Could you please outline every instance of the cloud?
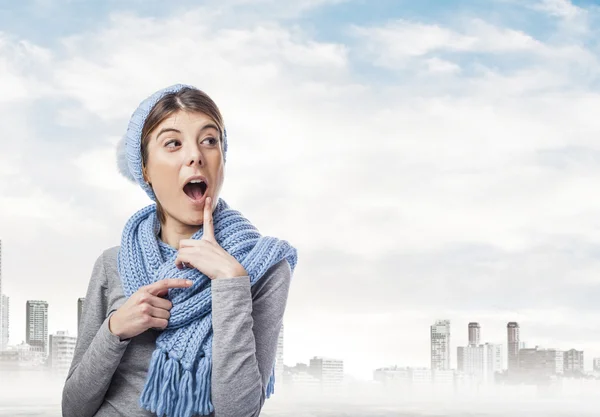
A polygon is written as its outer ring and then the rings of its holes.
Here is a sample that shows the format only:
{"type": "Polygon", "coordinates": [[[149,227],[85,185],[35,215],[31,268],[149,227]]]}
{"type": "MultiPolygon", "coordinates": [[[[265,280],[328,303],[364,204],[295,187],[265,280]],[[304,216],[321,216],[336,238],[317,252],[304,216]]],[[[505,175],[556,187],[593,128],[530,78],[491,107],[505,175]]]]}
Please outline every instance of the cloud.
{"type": "MultiPolygon", "coordinates": [[[[300,258],[288,311],[290,362],[310,352],[345,356],[351,368],[370,352],[395,362],[427,363],[427,334],[430,321],[445,314],[460,323],[474,316],[487,318],[491,340],[503,340],[505,322],[515,317],[534,328],[551,307],[575,322],[578,308],[591,323],[598,311],[588,295],[598,292],[596,249],[600,199],[595,191],[600,180],[597,139],[600,123],[595,111],[600,101],[595,83],[598,54],[584,43],[544,39],[530,31],[470,17],[450,21],[412,20],[399,16],[363,27],[348,21],[349,39],[328,40],[276,14],[230,14],[228,7],[201,7],[160,17],[117,11],[106,21],[83,32],[56,39],[53,50],[5,34],[0,45],[0,63],[6,70],[0,82],[9,92],[0,104],[12,122],[2,133],[13,140],[0,140],[0,166],[3,245],[13,249],[3,274],[7,291],[20,306],[27,297],[51,298],[55,310],[50,329],[75,328],[70,305],[84,293],[93,261],[104,248],[118,243],[123,224],[134,211],[149,202],[141,190],[117,174],[113,149],[138,103],[156,89],[178,82],[188,82],[206,90],[222,108],[231,142],[222,197],[245,214],[266,235],[280,236],[298,247],[300,258]],[[20,269],[34,247],[43,248],[25,276],[20,269]],[[38,284],[34,295],[19,288],[21,276],[38,284]],[[403,329],[383,344],[390,328],[403,329]],[[304,314],[309,300],[316,313],[304,314]],[[408,345],[402,334],[416,335],[408,345]]],[[[544,341],[566,324],[558,315],[547,315],[548,325],[530,335],[544,341]]],[[[382,365],[371,358],[363,370],[382,365]]]]}
{"type": "Polygon", "coordinates": [[[361,50],[368,56],[374,58],[374,63],[386,68],[406,67],[413,60],[423,57],[427,59],[441,59],[438,55],[457,59],[457,54],[474,53],[491,54],[522,53],[538,53],[544,49],[544,45],[530,35],[521,31],[502,27],[498,27],[478,18],[462,19],[457,23],[459,30],[437,24],[428,24],[401,19],[389,21],[382,25],[363,26],[353,25],[348,33],[359,39],[361,50]]]}
{"type": "Polygon", "coordinates": [[[534,9],[546,12],[552,16],[563,18],[567,20],[571,20],[580,17],[586,13],[585,10],[575,5],[569,0],[543,0],[536,3],[533,7],[534,9]]]}

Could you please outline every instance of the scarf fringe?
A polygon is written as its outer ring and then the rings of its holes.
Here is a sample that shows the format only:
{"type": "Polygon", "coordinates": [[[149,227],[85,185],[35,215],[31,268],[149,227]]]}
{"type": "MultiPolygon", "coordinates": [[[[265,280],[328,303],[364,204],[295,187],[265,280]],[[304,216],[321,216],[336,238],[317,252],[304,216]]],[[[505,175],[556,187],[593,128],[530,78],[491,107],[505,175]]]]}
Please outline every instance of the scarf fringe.
{"type": "Polygon", "coordinates": [[[266,393],[266,397],[268,400],[273,393],[274,393],[275,375],[275,366],[274,366],[271,373],[267,386],[266,393]]]}
{"type": "Polygon", "coordinates": [[[155,413],[158,417],[169,416],[190,417],[198,415],[208,415],[215,410],[210,400],[211,389],[210,384],[210,375],[212,366],[210,358],[203,357],[199,362],[196,372],[184,368],[180,361],[172,357],[168,357],[168,353],[161,349],[157,349],[153,352],[149,367],[148,376],[140,398],[139,405],[143,408],[155,413]]]}

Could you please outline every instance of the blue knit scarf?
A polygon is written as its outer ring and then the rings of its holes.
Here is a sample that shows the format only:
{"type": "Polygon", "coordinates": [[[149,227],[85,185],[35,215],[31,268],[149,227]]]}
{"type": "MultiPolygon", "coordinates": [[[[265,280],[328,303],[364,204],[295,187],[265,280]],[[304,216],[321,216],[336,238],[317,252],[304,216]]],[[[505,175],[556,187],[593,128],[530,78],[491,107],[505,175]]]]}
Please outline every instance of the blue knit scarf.
{"type": "MultiPolygon", "coordinates": [[[[146,381],[139,402],[140,406],[160,416],[187,417],[198,415],[208,415],[215,410],[211,402],[212,326],[211,301],[211,280],[197,269],[190,267],[180,270],[175,265],[177,250],[159,239],[160,223],[157,216],[156,204],[152,204],[136,212],[127,222],[124,228],[117,263],[125,295],[127,299],[142,286],[167,278],[181,278],[194,280],[194,284],[188,288],[170,288],[168,296],[173,305],[168,325],[156,339],[156,348],[152,355],[146,381]]],[[[221,247],[238,260],[248,273],[252,286],[260,279],[271,266],[286,258],[293,272],[297,262],[297,250],[286,241],[271,237],[261,236],[256,228],[236,210],[231,209],[223,199],[219,198],[213,216],[215,238],[221,247]]],[[[266,391],[266,399],[274,392],[275,374],[274,364],[266,391]]],[[[201,239],[204,231],[202,227],[190,238],[201,239]]]]}

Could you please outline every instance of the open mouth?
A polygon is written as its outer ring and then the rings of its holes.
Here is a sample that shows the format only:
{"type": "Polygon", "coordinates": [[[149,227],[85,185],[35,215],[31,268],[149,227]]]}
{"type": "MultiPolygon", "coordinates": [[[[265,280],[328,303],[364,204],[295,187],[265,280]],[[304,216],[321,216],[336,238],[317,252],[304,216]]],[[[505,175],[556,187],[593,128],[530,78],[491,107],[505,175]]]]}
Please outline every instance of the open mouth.
{"type": "Polygon", "coordinates": [[[208,186],[206,182],[202,180],[192,180],[186,184],[183,188],[184,193],[193,200],[201,200],[206,192],[208,186]]]}

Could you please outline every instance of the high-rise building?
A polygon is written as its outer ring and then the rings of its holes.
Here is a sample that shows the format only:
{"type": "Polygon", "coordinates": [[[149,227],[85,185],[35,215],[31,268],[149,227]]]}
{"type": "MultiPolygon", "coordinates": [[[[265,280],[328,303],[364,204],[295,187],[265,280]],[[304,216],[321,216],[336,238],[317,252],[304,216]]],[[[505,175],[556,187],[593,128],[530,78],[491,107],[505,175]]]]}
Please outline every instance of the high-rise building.
{"type": "Polygon", "coordinates": [[[343,360],[323,357],[316,357],[316,356],[310,359],[309,369],[309,373],[316,378],[320,380],[323,386],[331,385],[335,385],[343,382],[344,375],[343,374],[343,360]]]}
{"type": "Polygon", "coordinates": [[[464,372],[465,368],[465,357],[466,355],[464,346],[460,346],[458,347],[457,348],[457,371],[460,372],[464,372]]]}
{"type": "Polygon", "coordinates": [[[83,309],[83,305],[85,300],[85,298],[78,298],[77,303],[77,322],[78,336],[80,333],[80,329],[79,331],[80,326],[82,313],[83,309]]]}
{"type": "Polygon", "coordinates": [[[500,372],[504,369],[504,365],[503,354],[502,344],[489,344],[488,354],[489,356],[488,362],[492,365],[493,372],[500,372]]]}
{"type": "Polygon", "coordinates": [[[458,362],[463,365],[457,370],[474,377],[478,382],[485,383],[494,383],[495,373],[502,371],[502,353],[501,346],[487,343],[478,345],[469,345],[465,347],[459,347],[458,352],[458,362]]]}
{"type": "Polygon", "coordinates": [[[10,321],[9,310],[10,300],[8,296],[2,294],[0,297],[0,351],[6,350],[8,345],[9,339],[9,325],[10,321]]]}
{"type": "Polygon", "coordinates": [[[509,322],[507,325],[507,346],[508,368],[509,372],[517,370],[519,365],[520,333],[519,326],[517,322],[509,322]]]}
{"type": "Polygon", "coordinates": [[[597,358],[593,358],[593,371],[596,372],[600,372],[600,357],[595,357],[597,358]]]}
{"type": "Polygon", "coordinates": [[[26,343],[30,345],[32,349],[39,349],[44,355],[48,355],[48,304],[46,301],[36,300],[28,300],[26,303],[26,343]]]}
{"type": "Polygon", "coordinates": [[[72,362],[76,343],[76,337],[72,336],[69,336],[68,331],[59,331],[55,334],[50,335],[49,340],[49,347],[48,366],[49,366],[55,369],[68,370],[72,362]]]}
{"type": "Polygon", "coordinates": [[[468,345],[472,345],[477,346],[480,344],[480,327],[479,323],[475,322],[472,322],[468,324],[468,345]]]}
{"type": "Polygon", "coordinates": [[[577,351],[576,349],[572,349],[563,353],[564,373],[583,373],[584,369],[584,351],[577,351]]]}
{"type": "Polygon", "coordinates": [[[278,339],[276,355],[275,372],[275,379],[276,383],[279,381],[283,381],[284,365],[283,359],[284,339],[284,327],[282,323],[279,334],[278,339]]]}
{"type": "Polygon", "coordinates": [[[431,370],[451,370],[450,351],[450,320],[437,320],[430,328],[431,336],[431,370]]]}

